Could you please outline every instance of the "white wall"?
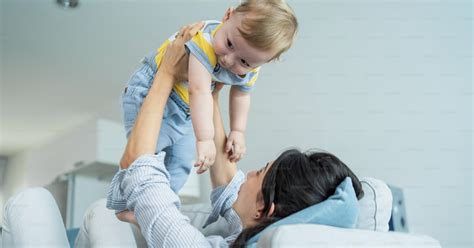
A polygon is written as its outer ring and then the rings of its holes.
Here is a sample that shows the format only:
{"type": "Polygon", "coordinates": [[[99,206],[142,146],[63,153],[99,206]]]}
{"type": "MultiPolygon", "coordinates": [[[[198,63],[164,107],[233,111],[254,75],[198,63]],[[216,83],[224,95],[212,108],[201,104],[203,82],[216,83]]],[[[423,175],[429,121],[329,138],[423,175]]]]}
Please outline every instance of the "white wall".
{"type": "MultiPolygon", "coordinates": [[[[0,98],[0,147],[3,147],[3,120],[3,102],[0,98]]],[[[3,213],[4,198],[3,179],[1,184],[0,182],[0,219],[2,219],[3,213]]],[[[0,3],[0,44],[3,43],[3,21],[1,17],[3,16],[3,5],[1,1],[0,3]]],[[[4,82],[2,78],[3,76],[3,60],[0,59],[0,92],[4,91],[3,90],[3,82],[4,82]]],[[[5,171],[5,167],[1,169],[0,170],[0,177],[4,176],[5,171]]],[[[0,45],[0,58],[3,57],[3,47],[4,46],[0,45]]]]}
{"type": "Polygon", "coordinates": [[[286,146],[297,145],[303,148],[318,147],[334,152],[360,175],[378,177],[403,188],[405,192],[410,230],[416,233],[425,233],[440,239],[444,247],[471,247],[473,206],[472,167],[472,115],[472,68],[471,7],[469,2],[393,1],[375,1],[343,2],[339,1],[307,2],[294,4],[301,23],[299,39],[285,61],[266,67],[272,71],[264,76],[267,86],[257,87],[254,98],[248,141],[250,151],[246,163],[262,165],[271,154],[286,146]],[[294,87],[289,89],[281,83],[286,81],[294,87]]]}
{"type": "Polygon", "coordinates": [[[409,225],[412,232],[429,234],[441,240],[444,247],[472,247],[472,220],[473,211],[472,162],[472,100],[472,66],[471,9],[468,2],[392,1],[366,1],[354,3],[332,1],[294,4],[301,23],[299,39],[285,61],[266,67],[271,72],[261,77],[266,81],[260,83],[255,92],[248,141],[250,153],[243,164],[261,165],[278,150],[286,146],[297,145],[303,148],[316,147],[324,148],[337,154],[360,175],[374,176],[405,189],[409,225]],[[281,83],[286,81],[294,87],[289,89],[281,83]]]}
{"type": "MultiPolygon", "coordinates": [[[[27,187],[38,186],[44,186],[50,183],[59,175],[73,169],[75,163],[82,161],[87,162],[95,160],[96,150],[96,138],[97,132],[94,132],[96,126],[95,119],[79,126],[60,137],[36,145],[27,150],[18,153],[10,157],[5,172],[5,183],[4,181],[2,196],[5,201],[1,205],[5,204],[8,198],[17,192],[27,187]]],[[[1,218],[0,223],[3,223],[3,218],[1,218]]]]}
{"type": "Polygon", "coordinates": [[[240,167],[245,170],[263,165],[285,147],[298,146],[304,149],[314,147],[323,148],[336,154],[360,175],[376,177],[403,188],[405,193],[410,232],[429,234],[440,240],[444,247],[473,247],[473,205],[472,114],[472,7],[468,1],[353,1],[298,1],[293,4],[301,25],[298,40],[283,61],[265,67],[254,93],[247,140],[249,152],[240,167]]]}
{"type": "MultiPolygon", "coordinates": [[[[385,1],[370,0],[352,1],[303,1],[290,1],[296,12],[301,26],[296,43],[282,61],[265,66],[254,93],[247,136],[248,154],[239,166],[245,171],[262,166],[285,148],[295,146],[305,149],[315,147],[326,149],[336,154],[360,175],[376,177],[403,188],[405,192],[410,232],[430,235],[441,241],[443,247],[472,247],[473,213],[472,102],[472,7],[470,1],[411,1],[407,0],[385,1]]],[[[34,102],[45,101],[52,105],[62,101],[61,95],[41,91],[41,87],[57,86],[57,91],[74,91],[76,96],[66,100],[75,103],[77,116],[84,115],[96,108],[107,110],[119,120],[118,93],[140,58],[183,24],[199,19],[219,19],[230,1],[83,1],[80,11],[50,13],[45,1],[28,6],[23,3],[6,5],[16,25],[7,27],[11,34],[5,56],[10,60],[3,68],[10,76],[8,102],[19,105],[16,95],[25,93],[22,99],[30,99],[34,102]],[[38,88],[25,90],[22,83],[29,74],[38,76],[38,88]],[[57,81],[70,83],[64,85],[57,81]]],[[[39,116],[25,116],[36,110],[30,106],[9,119],[33,122],[39,116]]],[[[64,108],[61,113],[68,114],[69,110],[64,108]]]]}

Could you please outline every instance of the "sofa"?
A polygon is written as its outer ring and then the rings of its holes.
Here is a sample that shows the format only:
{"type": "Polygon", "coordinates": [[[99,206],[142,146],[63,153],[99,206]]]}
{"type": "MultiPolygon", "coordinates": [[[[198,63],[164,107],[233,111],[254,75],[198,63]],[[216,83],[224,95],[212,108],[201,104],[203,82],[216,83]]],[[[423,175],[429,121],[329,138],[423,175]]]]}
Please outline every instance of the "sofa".
{"type": "MultiPolygon", "coordinates": [[[[372,178],[360,178],[364,192],[364,197],[359,200],[359,215],[355,229],[348,229],[312,224],[299,224],[279,226],[262,235],[258,241],[256,247],[276,247],[280,248],[287,247],[360,247],[413,247],[434,248],[441,247],[440,243],[431,237],[422,235],[389,231],[389,222],[392,210],[392,194],[386,183],[380,180],[372,178]]],[[[114,239],[115,245],[122,247],[147,247],[138,230],[132,225],[118,221],[111,210],[105,209],[105,199],[101,199],[92,205],[84,217],[89,219],[88,213],[100,213],[101,219],[92,218],[88,220],[97,221],[97,226],[106,227],[107,223],[115,228],[121,224],[121,234],[114,239]]],[[[229,232],[229,227],[223,218],[203,229],[204,224],[212,208],[207,204],[182,205],[181,211],[190,218],[191,224],[197,228],[205,235],[219,235],[226,236],[229,232]]],[[[85,246],[102,247],[106,245],[110,246],[110,240],[105,243],[89,244],[85,246]]]]}
{"type": "MultiPolygon", "coordinates": [[[[359,200],[359,215],[355,229],[347,229],[321,225],[311,224],[304,224],[286,225],[275,228],[263,235],[257,243],[257,247],[337,247],[424,247],[429,248],[441,247],[440,243],[436,240],[429,236],[395,232],[389,231],[389,223],[392,212],[392,194],[387,184],[380,180],[366,177],[360,179],[364,192],[364,197],[359,200]]],[[[206,218],[211,208],[202,205],[193,205],[183,206],[182,212],[190,218],[193,225],[199,228],[206,218]]],[[[205,229],[201,229],[204,234],[208,235],[215,234],[226,235],[227,226],[225,220],[220,220],[216,223],[209,226],[205,229]]]]}

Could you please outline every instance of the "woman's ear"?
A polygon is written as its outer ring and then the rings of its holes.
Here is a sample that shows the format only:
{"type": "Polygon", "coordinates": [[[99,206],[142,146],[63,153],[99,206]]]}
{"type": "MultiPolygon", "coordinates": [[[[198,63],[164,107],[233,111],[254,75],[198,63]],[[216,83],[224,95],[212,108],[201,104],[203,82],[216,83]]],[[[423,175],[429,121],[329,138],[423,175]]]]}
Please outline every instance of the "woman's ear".
{"type": "MultiPolygon", "coordinates": [[[[260,207],[257,211],[256,216],[255,214],[255,219],[259,220],[260,219],[265,216],[263,216],[263,205],[261,209],[260,207]]],[[[269,210],[267,216],[264,217],[268,217],[269,217],[273,215],[275,210],[275,204],[273,203],[272,202],[269,210]]]]}
{"type": "Polygon", "coordinates": [[[222,17],[222,22],[224,22],[230,19],[230,18],[234,13],[234,9],[232,8],[228,8],[225,13],[223,19],[222,17]]]}
{"type": "Polygon", "coordinates": [[[272,216],[274,213],[275,209],[275,205],[272,201],[270,208],[268,212],[268,216],[272,216]]]}

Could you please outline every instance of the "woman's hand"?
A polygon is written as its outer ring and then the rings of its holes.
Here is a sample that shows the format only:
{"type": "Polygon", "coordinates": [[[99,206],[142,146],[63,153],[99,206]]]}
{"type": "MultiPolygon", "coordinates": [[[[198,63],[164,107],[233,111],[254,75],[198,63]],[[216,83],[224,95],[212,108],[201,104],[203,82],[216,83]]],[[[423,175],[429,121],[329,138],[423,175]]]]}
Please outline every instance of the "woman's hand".
{"type": "Polygon", "coordinates": [[[200,29],[204,23],[199,23],[181,28],[175,40],[170,43],[167,48],[160,66],[159,71],[155,76],[151,87],[148,94],[144,100],[136,119],[134,126],[128,140],[126,148],[120,162],[120,168],[126,169],[140,156],[144,154],[154,154],[156,149],[156,143],[158,139],[161,126],[161,122],[165,105],[172,89],[174,83],[178,82],[187,76],[188,55],[186,53],[184,43],[193,37],[200,29]]]}
{"type": "Polygon", "coordinates": [[[121,211],[123,212],[116,213],[116,217],[120,220],[124,222],[128,222],[129,223],[134,224],[138,227],[139,227],[138,223],[136,219],[133,211],[125,210],[127,211],[121,211]]]}
{"type": "Polygon", "coordinates": [[[189,57],[186,52],[184,44],[197,34],[204,24],[205,23],[201,22],[182,27],[176,36],[175,40],[170,43],[167,47],[166,51],[159,69],[159,73],[167,73],[171,76],[178,82],[186,81],[188,72],[188,61],[189,57]]]}

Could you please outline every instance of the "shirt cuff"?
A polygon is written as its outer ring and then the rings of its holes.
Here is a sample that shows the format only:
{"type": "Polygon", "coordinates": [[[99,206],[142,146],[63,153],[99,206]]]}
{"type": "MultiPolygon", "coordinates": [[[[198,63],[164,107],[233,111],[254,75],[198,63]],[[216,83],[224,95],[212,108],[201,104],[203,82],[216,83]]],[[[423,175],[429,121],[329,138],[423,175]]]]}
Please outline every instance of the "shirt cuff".
{"type": "Polygon", "coordinates": [[[203,228],[217,221],[220,216],[226,217],[226,213],[231,210],[233,204],[237,198],[240,187],[245,180],[245,176],[243,172],[239,170],[229,184],[225,186],[221,186],[216,188],[211,192],[211,196],[212,210],[203,228]]]}
{"type": "MultiPolygon", "coordinates": [[[[114,210],[118,213],[127,210],[134,210],[127,208],[127,200],[128,198],[124,190],[126,188],[132,188],[137,187],[144,182],[141,180],[136,180],[133,175],[138,173],[132,173],[137,170],[142,171],[150,170],[153,171],[159,170],[165,176],[169,184],[169,174],[164,165],[165,152],[161,152],[156,155],[143,155],[136,159],[128,169],[122,169],[117,172],[112,180],[109,190],[107,194],[107,202],[106,207],[114,210]]],[[[149,172],[144,172],[145,174],[149,174],[149,172]]]]}

